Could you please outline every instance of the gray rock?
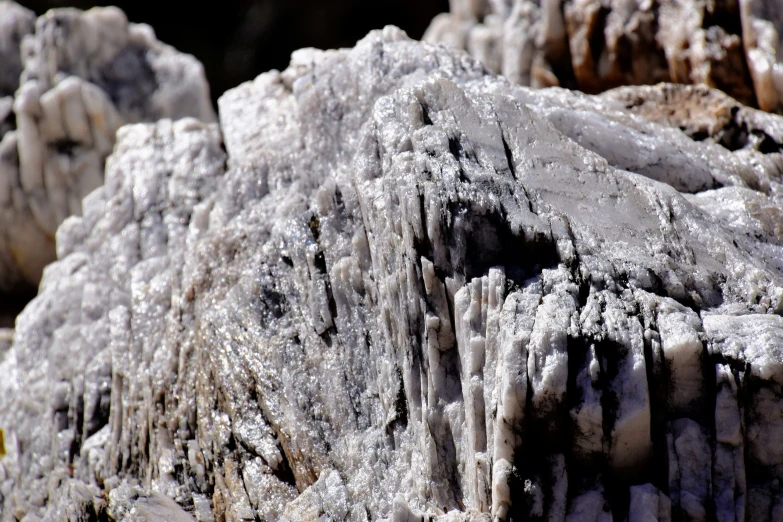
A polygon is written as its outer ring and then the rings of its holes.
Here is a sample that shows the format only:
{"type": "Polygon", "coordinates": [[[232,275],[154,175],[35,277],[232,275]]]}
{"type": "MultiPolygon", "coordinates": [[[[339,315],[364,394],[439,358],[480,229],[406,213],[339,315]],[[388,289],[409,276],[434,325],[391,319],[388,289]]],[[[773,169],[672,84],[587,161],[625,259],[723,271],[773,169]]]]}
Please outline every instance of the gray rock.
{"type": "Polygon", "coordinates": [[[0,294],[20,293],[38,285],[44,267],[55,258],[55,232],[67,216],[81,214],[81,199],[103,183],[104,164],[114,145],[116,130],[125,123],[191,116],[208,122],[216,119],[210,104],[209,91],[200,62],[157,41],[151,28],[142,24],[129,24],[124,14],[116,8],[97,8],[84,12],[74,9],[53,9],[38,19],[33,30],[32,13],[4,0],[0,5],[0,58],[3,74],[13,78],[13,84],[0,78],[0,219],[4,226],[0,232],[0,294]]]}
{"type": "Polygon", "coordinates": [[[205,520],[538,520],[773,520],[783,508],[781,309],[783,300],[779,213],[758,210],[779,207],[780,175],[758,150],[730,150],[624,108],[622,101],[554,89],[534,91],[493,76],[464,53],[412,41],[396,28],[372,33],[349,51],[298,51],[287,71],[267,73],[220,98],[220,127],[189,120],[123,127],[108,163],[106,184],[85,198],[83,217],[69,217],[57,231],[58,261],[46,268],[39,295],[19,317],[13,344],[0,365],[0,425],[6,430],[9,454],[0,461],[3,517],[65,519],[77,508],[103,514],[205,520]]]}
{"type": "MultiPolygon", "coordinates": [[[[35,16],[33,12],[9,0],[1,0],[0,5],[0,62],[2,66],[0,70],[0,99],[13,95],[18,86],[22,68],[21,42],[25,36],[34,33],[35,16]]],[[[0,128],[0,138],[2,138],[2,128],[0,128]]]]}

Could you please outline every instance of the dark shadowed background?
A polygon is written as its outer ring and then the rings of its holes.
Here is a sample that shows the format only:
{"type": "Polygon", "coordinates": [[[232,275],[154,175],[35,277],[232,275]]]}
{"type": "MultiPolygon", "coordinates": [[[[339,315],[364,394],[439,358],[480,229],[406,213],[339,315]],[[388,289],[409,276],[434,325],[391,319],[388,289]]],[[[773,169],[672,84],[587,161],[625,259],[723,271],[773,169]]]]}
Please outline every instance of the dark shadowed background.
{"type": "Polygon", "coordinates": [[[146,23],[152,26],[160,40],[196,57],[204,64],[214,99],[228,89],[271,69],[283,69],[287,66],[291,52],[302,47],[331,48],[351,46],[370,31],[391,24],[403,28],[412,38],[420,38],[433,16],[448,9],[448,0],[211,0],[204,1],[166,0],[120,0],[102,3],[86,0],[15,0],[39,15],[54,7],[74,7],[85,9],[99,5],[116,5],[124,10],[131,22],[146,23]]]}

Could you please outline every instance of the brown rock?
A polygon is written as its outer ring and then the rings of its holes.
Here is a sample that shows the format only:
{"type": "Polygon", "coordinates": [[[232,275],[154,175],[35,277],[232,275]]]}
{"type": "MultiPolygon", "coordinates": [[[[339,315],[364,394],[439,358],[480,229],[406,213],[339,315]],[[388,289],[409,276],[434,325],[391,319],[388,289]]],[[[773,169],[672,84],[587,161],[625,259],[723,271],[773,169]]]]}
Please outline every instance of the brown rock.
{"type": "Polygon", "coordinates": [[[775,0],[564,0],[515,0],[511,6],[500,3],[491,3],[482,7],[487,12],[472,11],[452,1],[452,14],[439,16],[425,35],[425,41],[440,42],[465,49],[495,72],[501,73],[516,83],[537,87],[557,85],[594,93],[625,85],[645,85],[666,82],[707,85],[724,91],[744,105],[779,112],[783,103],[783,66],[776,61],[782,54],[780,39],[783,16],[775,0]]]}

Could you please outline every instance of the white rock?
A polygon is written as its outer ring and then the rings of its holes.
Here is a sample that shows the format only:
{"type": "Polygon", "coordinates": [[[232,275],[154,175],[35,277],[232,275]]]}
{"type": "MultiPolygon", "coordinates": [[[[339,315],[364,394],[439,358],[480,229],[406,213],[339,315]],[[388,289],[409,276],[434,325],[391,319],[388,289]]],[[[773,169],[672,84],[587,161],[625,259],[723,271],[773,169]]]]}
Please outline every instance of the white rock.
{"type": "Polygon", "coordinates": [[[8,114],[10,98],[0,98],[0,216],[4,225],[0,233],[0,293],[22,293],[38,285],[44,267],[55,259],[54,239],[58,227],[68,216],[82,214],[82,198],[104,183],[104,163],[114,147],[116,131],[122,124],[170,118],[195,117],[207,122],[216,120],[202,66],[199,62],[157,41],[150,27],[130,23],[118,8],[97,8],[84,12],[74,9],[52,9],[36,21],[33,14],[11,2],[3,0],[0,5],[0,96],[13,95],[14,125],[8,114]]]}
{"type": "Polygon", "coordinates": [[[84,200],[84,216],[68,218],[58,234],[61,259],[46,269],[40,294],[20,316],[13,345],[0,360],[0,371],[14,378],[0,385],[0,423],[12,443],[0,483],[4,514],[62,519],[78,507],[120,516],[142,506],[137,499],[163,495],[203,520],[535,520],[693,520],[758,518],[781,509],[780,316],[783,280],[777,261],[756,255],[760,244],[778,241],[757,219],[734,220],[738,213],[704,211],[719,199],[693,204],[705,189],[740,187],[766,206],[774,206],[778,181],[747,183],[758,172],[732,153],[626,110],[619,102],[555,90],[531,91],[489,74],[465,54],[412,41],[394,27],[372,33],[351,50],[299,52],[288,71],[267,73],[221,98],[221,128],[189,120],[123,127],[109,161],[105,185],[84,200]],[[648,169],[632,173],[615,147],[669,150],[681,143],[700,170],[661,178],[648,169]],[[82,493],[98,491],[99,475],[109,500],[90,506],[82,493]],[[639,131],[627,140],[602,140],[611,129],[639,131]],[[740,225],[758,236],[750,239],[738,232],[740,225]],[[582,129],[568,138],[560,129],[582,129]]]}

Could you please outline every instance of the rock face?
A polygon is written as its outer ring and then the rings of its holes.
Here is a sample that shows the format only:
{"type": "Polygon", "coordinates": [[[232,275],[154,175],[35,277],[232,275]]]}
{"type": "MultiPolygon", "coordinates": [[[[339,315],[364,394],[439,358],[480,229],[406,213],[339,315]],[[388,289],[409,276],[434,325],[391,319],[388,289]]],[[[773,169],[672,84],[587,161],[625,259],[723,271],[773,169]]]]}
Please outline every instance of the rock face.
{"type": "Polygon", "coordinates": [[[13,3],[1,0],[0,8],[0,177],[0,295],[20,294],[38,286],[44,266],[55,259],[54,237],[58,226],[67,216],[81,214],[81,199],[103,183],[104,161],[113,148],[117,128],[124,123],[193,116],[209,122],[215,119],[201,65],[194,58],[184,55],[157,41],[150,27],[128,23],[123,13],[115,8],[98,8],[85,12],[72,9],[55,9],[36,20],[31,12],[13,3]]]}
{"type": "MultiPolygon", "coordinates": [[[[6,0],[1,0],[0,5],[0,58],[2,65],[0,72],[0,99],[13,95],[19,83],[19,78],[22,72],[21,41],[23,37],[34,32],[35,17],[33,13],[13,2],[6,0]]],[[[7,115],[0,111],[0,122],[4,122],[7,115]]]]}
{"type": "MultiPolygon", "coordinates": [[[[106,183],[83,200],[84,216],[67,218],[57,233],[58,261],[46,268],[39,295],[19,317],[13,345],[0,363],[0,417],[8,453],[0,462],[3,519],[260,520],[548,520],[561,521],[778,520],[783,510],[783,219],[780,211],[781,155],[747,141],[732,152],[716,132],[698,142],[680,129],[677,118],[646,118],[643,103],[628,108],[631,90],[596,98],[560,89],[530,90],[494,76],[464,53],[412,41],[394,27],[370,34],[352,50],[296,52],[287,71],[267,73],[220,98],[220,128],[190,119],[124,126],[107,164],[106,183]]],[[[757,126],[775,140],[781,119],[767,115],[757,126]]],[[[703,111],[699,125],[719,130],[720,116],[703,111]]],[[[665,104],[665,86],[656,94],[649,103],[665,104]]]]}
{"type": "Polygon", "coordinates": [[[678,128],[697,141],[707,140],[715,142],[730,150],[751,149],[765,153],[780,152],[783,141],[783,131],[780,118],[762,111],[749,108],[721,92],[702,85],[691,86],[666,84],[656,86],[644,87],[622,87],[605,92],[602,96],[623,103],[626,109],[647,119],[672,127],[678,128]]]}
{"type": "Polygon", "coordinates": [[[756,91],[759,107],[765,110],[783,111],[783,32],[783,11],[777,0],[740,0],[742,29],[748,64],[756,91]]]}
{"type": "Polygon", "coordinates": [[[727,0],[705,1],[679,0],[450,0],[451,12],[435,18],[423,39],[432,42],[443,42],[467,50],[494,72],[503,74],[513,82],[538,87],[557,85],[594,93],[623,85],[654,84],[660,82],[704,84],[723,90],[743,103],[756,106],[766,111],[783,112],[783,71],[781,39],[783,35],[783,11],[778,0],[727,0]]]}

